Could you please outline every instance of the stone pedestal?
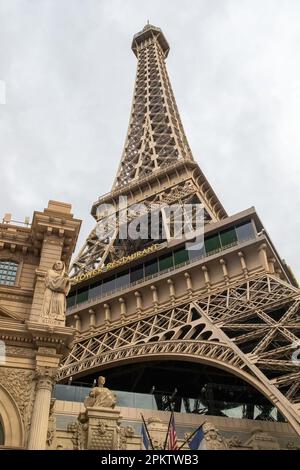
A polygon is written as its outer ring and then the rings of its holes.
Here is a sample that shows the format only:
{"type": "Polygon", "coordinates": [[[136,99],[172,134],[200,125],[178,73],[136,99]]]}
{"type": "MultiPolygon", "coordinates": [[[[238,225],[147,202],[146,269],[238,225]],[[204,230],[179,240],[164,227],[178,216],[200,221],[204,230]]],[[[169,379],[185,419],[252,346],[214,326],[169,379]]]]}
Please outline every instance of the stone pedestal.
{"type": "Polygon", "coordinates": [[[90,450],[112,450],[120,448],[120,430],[119,425],[121,420],[120,411],[109,408],[99,407],[88,407],[85,414],[87,421],[87,427],[86,448],[90,450]]]}
{"type": "Polygon", "coordinates": [[[148,422],[147,426],[151,439],[153,446],[155,450],[163,450],[166,442],[166,437],[168,429],[168,427],[166,424],[162,423],[160,419],[156,417],[148,418],[148,422]]]}

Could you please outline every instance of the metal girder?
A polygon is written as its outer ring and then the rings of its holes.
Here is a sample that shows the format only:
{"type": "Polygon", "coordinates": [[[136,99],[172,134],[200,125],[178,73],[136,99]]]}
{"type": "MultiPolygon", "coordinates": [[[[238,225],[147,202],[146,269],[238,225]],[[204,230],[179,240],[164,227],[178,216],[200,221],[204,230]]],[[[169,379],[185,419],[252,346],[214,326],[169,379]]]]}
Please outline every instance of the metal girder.
{"type": "Polygon", "coordinates": [[[168,75],[165,63],[165,54],[154,34],[144,47],[139,49],[137,53],[138,61],[134,95],[128,132],[120,165],[113,188],[121,187],[139,178],[143,178],[156,170],[172,164],[178,160],[194,160],[185,135],[168,75]]]}
{"type": "Polygon", "coordinates": [[[87,372],[95,363],[95,357],[99,358],[108,353],[115,353],[124,348],[129,348],[140,343],[160,342],[166,339],[173,341],[192,341],[196,343],[204,338],[213,343],[227,343],[229,347],[238,345],[242,355],[246,356],[263,371],[271,370],[273,374],[280,376],[280,372],[285,370],[298,371],[297,366],[292,361],[292,357],[296,335],[289,330],[289,324],[292,320],[293,329],[298,323],[297,319],[300,303],[298,291],[274,277],[266,275],[250,282],[250,299],[242,306],[238,303],[245,286],[230,287],[224,291],[212,294],[208,297],[196,299],[194,304],[190,302],[137,319],[130,319],[122,325],[111,325],[111,327],[102,328],[87,337],[83,335],[75,341],[70,354],[65,359],[59,374],[61,379],[76,374],[76,370],[87,372]],[[273,313],[279,308],[284,310],[279,319],[272,318],[273,313]],[[228,319],[230,316],[230,321],[220,323],[221,319],[228,319]],[[260,306],[264,304],[264,311],[260,306]]]}
{"type": "Polygon", "coordinates": [[[152,357],[177,357],[186,355],[186,359],[211,363],[224,368],[239,376],[244,376],[268,396],[276,398],[276,403],[283,407],[283,412],[295,427],[295,411],[292,404],[299,401],[300,378],[299,365],[292,360],[297,336],[289,330],[289,325],[299,326],[300,295],[298,290],[270,275],[262,275],[246,285],[235,285],[209,295],[196,297],[191,301],[136,319],[130,318],[122,324],[113,324],[98,329],[91,334],[85,333],[75,340],[70,353],[64,360],[59,373],[59,379],[63,380],[70,376],[74,377],[128,361],[146,360],[152,357]],[[248,300],[244,303],[238,303],[242,295],[248,288],[248,300]]]}

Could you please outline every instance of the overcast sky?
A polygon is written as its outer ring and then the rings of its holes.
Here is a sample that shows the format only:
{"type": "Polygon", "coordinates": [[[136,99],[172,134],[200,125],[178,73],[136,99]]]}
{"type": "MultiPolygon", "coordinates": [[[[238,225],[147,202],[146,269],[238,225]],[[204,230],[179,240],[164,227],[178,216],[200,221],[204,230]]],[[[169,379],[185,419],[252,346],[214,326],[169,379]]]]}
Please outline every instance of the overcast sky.
{"type": "Polygon", "coordinates": [[[92,202],[110,190],[120,159],[128,124],[137,60],[130,49],[133,34],[141,30],[147,21],[162,28],[171,46],[167,66],[187,136],[194,156],[230,215],[254,205],[280,254],[300,278],[300,223],[298,212],[300,205],[299,179],[300,175],[300,0],[30,0],[0,0],[0,79],[6,83],[6,104],[0,104],[0,216],[9,211],[19,220],[46,206],[50,198],[72,203],[74,216],[83,219],[80,245],[94,224],[90,212],[92,202]]]}

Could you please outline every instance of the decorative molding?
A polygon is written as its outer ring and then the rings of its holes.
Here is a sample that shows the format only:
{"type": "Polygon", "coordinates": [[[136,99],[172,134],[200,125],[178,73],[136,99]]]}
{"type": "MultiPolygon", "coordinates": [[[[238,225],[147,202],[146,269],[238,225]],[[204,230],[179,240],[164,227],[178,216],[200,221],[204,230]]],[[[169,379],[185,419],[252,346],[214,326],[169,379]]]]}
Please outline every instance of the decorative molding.
{"type": "Polygon", "coordinates": [[[7,347],[6,345],[6,354],[7,356],[18,357],[35,358],[36,352],[32,349],[28,348],[24,348],[16,346],[12,346],[8,345],[7,347]]]}
{"type": "Polygon", "coordinates": [[[42,367],[38,366],[36,369],[35,374],[35,379],[37,383],[37,390],[43,389],[51,391],[54,384],[55,384],[57,376],[57,369],[52,368],[48,367],[42,367]]]}
{"type": "Polygon", "coordinates": [[[17,405],[21,415],[26,432],[29,428],[33,406],[35,393],[34,380],[35,375],[34,371],[20,369],[0,367],[0,381],[1,385],[9,391],[14,399],[17,405]]]}

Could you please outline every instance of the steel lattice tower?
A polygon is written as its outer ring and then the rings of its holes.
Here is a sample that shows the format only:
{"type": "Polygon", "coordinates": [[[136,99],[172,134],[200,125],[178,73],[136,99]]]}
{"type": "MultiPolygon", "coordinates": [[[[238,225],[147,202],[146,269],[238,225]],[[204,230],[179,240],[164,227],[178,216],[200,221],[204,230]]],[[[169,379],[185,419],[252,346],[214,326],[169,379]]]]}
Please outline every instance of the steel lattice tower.
{"type": "MultiPolygon", "coordinates": [[[[120,195],[128,197],[129,205],[142,203],[150,208],[151,204],[169,204],[195,202],[203,202],[207,220],[219,220],[227,215],[221,204],[193,157],[186,138],[168,76],[165,63],[169,50],[169,46],[161,30],[148,24],[144,29],[133,37],[132,49],[138,59],[137,72],[129,127],[121,161],[111,193],[107,196],[100,198],[93,204],[92,214],[98,222],[108,218],[106,213],[98,210],[105,204],[113,204],[118,220],[122,220],[118,199],[120,195]],[[166,168],[170,177],[166,178],[166,168]],[[161,191],[162,183],[166,191],[161,191]]],[[[136,242],[119,240],[118,230],[113,231],[109,240],[100,240],[95,227],[88,237],[72,266],[72,274],[77,275],[90,271],[135,251],[138,247],[136,242]]]]}
{"type": "Polygon", "coordinates": [[[160,29],[147,25],[142,32],[137,34],[133,40],[132,48],[138,60],[137,72],[131,116],[125,147],[113,189],[118,188],[140,178],[146,177],[154,171],[164,168],[181,160],[194,160],[186,138],[168,76],[165,63],[169,50],[169,46],[160,29]]]}
{"type": "MultiPolygon", "coordinates": [[[[279,256],[253,207],[229,217],[193,157],[184,132],[165,65],[169,46],[161,30],[149,24],[142,31],[134,36],[132,48],[138,60],[137,71],[130,122],[121,162],[111,192],[94,203],[91,212],[98,222],[110,217],[97,209],[109,203],[122,221],[119,195],[127,196],[129,204],[144,203],[147,214],[155,202],[164,214],[164,204],[199,202],[205,207],[205,250],[194,257],[185,254],[182,241],[174,240],[170,232],[162,242],[155,240],[122,240],[119,235],[121,222],[106,240],[99,240],[95,227],[73,264],[74,285],[69,301],[68,322],[76,327],[77,333],[71,352],[65,359],[60,371],[60,380],[77,377],[96,371],[149,358],[162,360],[181,359],[219,367],[248,382],[271,401],[300,435],[299,403],[300,371],[294,354],[299,340],[300,292],[291,271],[279,256]],[[155,256],[157,271],[149,272],[155,256]],[[167,266],[165,259],[172,259],[167,266]],[[138,268],[143,274],[137,276],[138,268]]],[[[162,224],[168,225],[167,217],[162,216],[162,224]]]]}

